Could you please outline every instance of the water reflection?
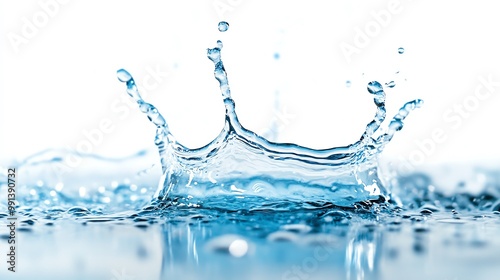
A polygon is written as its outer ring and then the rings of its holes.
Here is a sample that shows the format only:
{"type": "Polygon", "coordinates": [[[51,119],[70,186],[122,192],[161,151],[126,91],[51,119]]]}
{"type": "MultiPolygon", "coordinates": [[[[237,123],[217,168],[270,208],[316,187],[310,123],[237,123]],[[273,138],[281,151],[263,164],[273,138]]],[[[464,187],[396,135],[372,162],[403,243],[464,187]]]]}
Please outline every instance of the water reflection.
{"type": "Polygon", "coordinates": [[[380,248],[383,232],[377,229],[364,226],[353,227],[339,224],[321,228],[298,224],[280,225],[280,221],[275,221],[271,216],[266,220],[261,220],[259,230],[251,229],[252,218],[241,220],[237,223],[209,223],[201,221],[194,223],[167,223],[162,226],[163,242],[162,279],[276,279],[291,280],[314,279],[378,279],[380,256],[380,248]]]}
{"type": "MultiPolygon", "coordinates": [[[[280,279],[284,280],[359,279],[496,279],[500,271],[499,262],[500,238],[500,215],[488,213],[455,214],[451,212],[434,213],[428,216],[409,211],[388,217],[381,216],[361,218],[359,213],[341,213],[337,210],[305,211],[253,214],[237,212],[229,213],[209,212],[198,209],[163,213],[136,213],[113,216],[78,216],[69,220],[61,216],[56,216],[36,219],[29,216],[34,210],[25,213],[19,223],[18,239],[22,242],[17,253],[22,266],[15,279],[232,279],[280,279]],[[56,271],[52,263],[57,263],[59,267],[56,271]],[[51,257],[41,259],[40,255],[51,257]],[[350,217],[346,223],[344,217],[350,217]]],[[[8,239],[5,215],[0,212],[0,239],[5,244],[8,239]]],[[[0,279],[11,279],[6,269],[0,269],[0,279]]]]}
{"type": "Polygon", "coordinates": [[[377,279],[378,263],[381,238],[381,232],[370,229],[364,229],[355,231],[347,246],[345,262],[347,279],[377,279]]]}
{"type": "Polygon", "coordinates": [[[327,222],[318,223],[318,218],[325,217],[325,213],[301,212],[283,214],[270,213],[254,215],[238,213],[226,213],[222,216],[198,217],[197,221],[181,222],[167,222],[162,225],[163,254],[161,279],[270,279],[295,280],[348,279],[352,280],[369,279],[446,279],[471,279],[475,277],[471,264],[481,267],[481,276],[475,279],[493,279],[500,271],[497,265],[499,261],[500,240],[496,238],[500,232],[500,220],[498,214],[482,215],[470,214],[458,216],[452,213],[435,213],[430,216],[409,212],[379,219],[354,215],[346,222],[340,218],[327,222]]]}

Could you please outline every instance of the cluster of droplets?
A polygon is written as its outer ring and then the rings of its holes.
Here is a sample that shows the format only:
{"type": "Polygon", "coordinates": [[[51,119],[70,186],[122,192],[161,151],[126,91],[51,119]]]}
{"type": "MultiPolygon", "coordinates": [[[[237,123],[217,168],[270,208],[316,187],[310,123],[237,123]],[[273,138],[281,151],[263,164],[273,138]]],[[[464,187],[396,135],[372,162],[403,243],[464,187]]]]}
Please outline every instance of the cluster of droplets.
{"type": "MultiPolygon", "coordinates": [[[[367,89],[370,94],[374,95],[374,102],[377,108],[376,114],[373,120],[368,124],[364,133],[360,141],[367,139],[371,139],[374,134],[380,127],[380,126],[386,117],[386,112],[385,105],[386,95],[381,84],[377,81],[373,81],[368,84],[367,89]]],[[[403,121],[409,114],[413,110],[422,106],[424,101],[420,99],[417,99],[406,103],[400,108],[398,112],[393,118],[389,124],[388,131],[374,139],[375,142],[379,147],[380,152],[388,142],[389,143],[395,133],[403,128],[403,121]]]]}
{"type": "Polygon", "coordinates": [[[168,143],[174,142],[174,139],[169,130],[167,123],[164,118],[159,112],[157,108],[153,105],[144,101],[141,96],[136,85],[135,81],[131,75],[125,69],[121,69],[117,71],[117,77],[121,82],[126,83],[128,95],[134,99],[137,103],[141,112],[145,113],[150,121],[157,127],[155,139],[155,143],[158,148],[161,160],[163,172],[166,172],[166,168],[167,164],[165,161],[166,150],[168,143]]]}

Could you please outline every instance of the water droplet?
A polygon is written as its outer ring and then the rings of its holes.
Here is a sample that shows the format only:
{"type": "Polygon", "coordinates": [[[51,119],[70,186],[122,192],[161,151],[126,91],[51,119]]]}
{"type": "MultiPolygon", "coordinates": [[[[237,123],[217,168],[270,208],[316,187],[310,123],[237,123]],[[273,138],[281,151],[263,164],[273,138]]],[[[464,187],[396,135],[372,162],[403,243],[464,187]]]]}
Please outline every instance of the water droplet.
{"type": "Polygon", "coordinates": [[[394,81],[390,81],[390,82],[384,84],[388,87],[391,88],[395,87],[395,85],[396,85],[394,81]]]}
{"type": "Polygon", "coordinates": [[[207,245],[207,249],[213,252],[225,253],[229,253],[231,255],[235,257],[242,257],[247,253],[249,248],[249,244],[244,238],[237,235],[231,234],[219,236],[208,241],[207,245]]]}
{"type": "Polygon", "coordinates": [[[245,240],[241,239],[237,239],[230,244],[229,249],[229,253],[233,256],[238,258],[244,256],[248,251],[248,244],[245,240]]]}
{"type": "Polygon", "coordinates": [[[322,215],[321,217],[325,219],[325,221],[330,222],[337,222],[341,221],[345,219],[351,219],[350,214],[349,216],[346,212],[339,210],[332,210],[334,211],[330,211],[322,215]]]}
{"type": "Polygon", "coordinates": [[[29,220],[25,220],[21,221],[21,223],[29,225],[34,225],[35,223],[36,222],[31,219],[27,219],[29,220]]]}
{"type": "Polygon", "coordinates": [[[425,204],[421,206],[420,210],[427,210],[431,211],[431,214],[435,212],[439,212],[440,210],[439,208],[434,205],[430,204],[425,204]]]}
{"type": "Polygon", "coordinates": [[[373,82],[368,83],[367,90],[368,88],[369,93],[374,94],[378,94],[383,91],[383,87],[382,86],[379,82],[375,81],[371,81],[373,82]]]}
{"type": "Polygon", "coordinates": [[[430,210],[428,209],[424,209],[420,211],[421,214],[425,216],[428,216],[433,214],[434,213],[430,210]]]}
{"type": "Polygon", "coordinates": [[[218,23],[218,29],[220,32],[224,32],[228,30],[229,26],[229,24],[227,22],[223,21],[222,21],[218,23]]]}
{"type": "Polygon", "coordinates": [[[398,52],[399,54],[403,54],[405,50],[403,49],[405,48],[400,47],[399,49],[398,47],[398,52]]]}
{"type": "Polygon", "coordinates": [[[132,77],[129,72],[124,69],[121,69],[117,71],[117,75],[118,79],[122,82],[127,82],[132,79],[132,77]]]}
{"type": "Polygon", "coordinates": [[[347,80],[346,82],[346,86],[348,89],[351,85],[352,84],[350,80],[347,80]]]}
{"type": "Polygon", "coordinates": [[[75,206],[67,210],[67,213],[72,214],[75,216],[85,216],[91,213],[90,212],[87,208],[83,207],[75,206]]]}

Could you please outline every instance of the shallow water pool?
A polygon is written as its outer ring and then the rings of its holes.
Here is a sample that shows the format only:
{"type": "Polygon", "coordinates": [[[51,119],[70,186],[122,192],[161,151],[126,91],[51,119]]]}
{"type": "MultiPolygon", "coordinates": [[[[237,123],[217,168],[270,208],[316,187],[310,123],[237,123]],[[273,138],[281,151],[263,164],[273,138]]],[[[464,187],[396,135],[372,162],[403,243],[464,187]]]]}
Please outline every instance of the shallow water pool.
{"type": "MultiPolygon", "coordinates": [[[[160,212],[150,211],[122,213],[113,215],[96,215],[89,212],[77,212],[43,213],[47,216],[30,217],[29,211],[20,212],[16,273],[9,272],[3,262],[0,271],[1,279],[254,279],[494,279],[500,272],[500,238],[500,213],[491,211],[411,210],[394,209],[376,214],[366,210],[346,211],[333,207],[304,211],[243,211],[225,212],[171,207],[160,212]]],[[[6,227],[2,226],[0,232],[2,254],[4,255],[8,236],[6,227]]],[[[0,223],[5,224],[7,219],[3,213],[0,223]]]]}

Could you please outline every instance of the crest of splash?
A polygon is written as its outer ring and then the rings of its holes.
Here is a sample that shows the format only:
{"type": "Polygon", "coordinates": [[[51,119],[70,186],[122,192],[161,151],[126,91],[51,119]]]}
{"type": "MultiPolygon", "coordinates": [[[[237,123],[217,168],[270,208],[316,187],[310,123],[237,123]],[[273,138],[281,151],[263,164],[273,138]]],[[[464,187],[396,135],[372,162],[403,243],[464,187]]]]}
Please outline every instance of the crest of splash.
{"type": "Polygon", "coordinates": [[[368,92],[373,95],[377,112],[358,141],[348,146],[317,150],[290,143],[274,143],[245,128],[238,120],[234,102],[232,98],[227,75],[221,56],[222,42],[217,40],[217,47],[207,49],[207,56],[214,64],[214,75],[219,84],[225,108],[225,125],[219,135],[211,142],[202,148],[190,149],[178,142],[171,133],[165,120],[155,106],[144,101],[139,92],[133,77],[124,68],[117,71],[118,79],[127,85],[127,94],[136,101],[139,108],[157,128],[155,142],[159,152],[163,173],[155,197],[159,201],[196,207],[235,209],[250,209],[283,202],[302,203],[306,202],[312,205],[323,205],[327,204],[345,207],[353,207],[356,203],[364,201],[385,201],[389,194],[378,176],[377,157],[398,130],[402,129],[404,120],[412,110],[422,105],[423,101],[418,99],[406,103],[392,119],[386,132],[377,137],[373,136],[386,118],[385,100],[386,95],[381,84],[376,81],[368,83],[368,92]]]}

